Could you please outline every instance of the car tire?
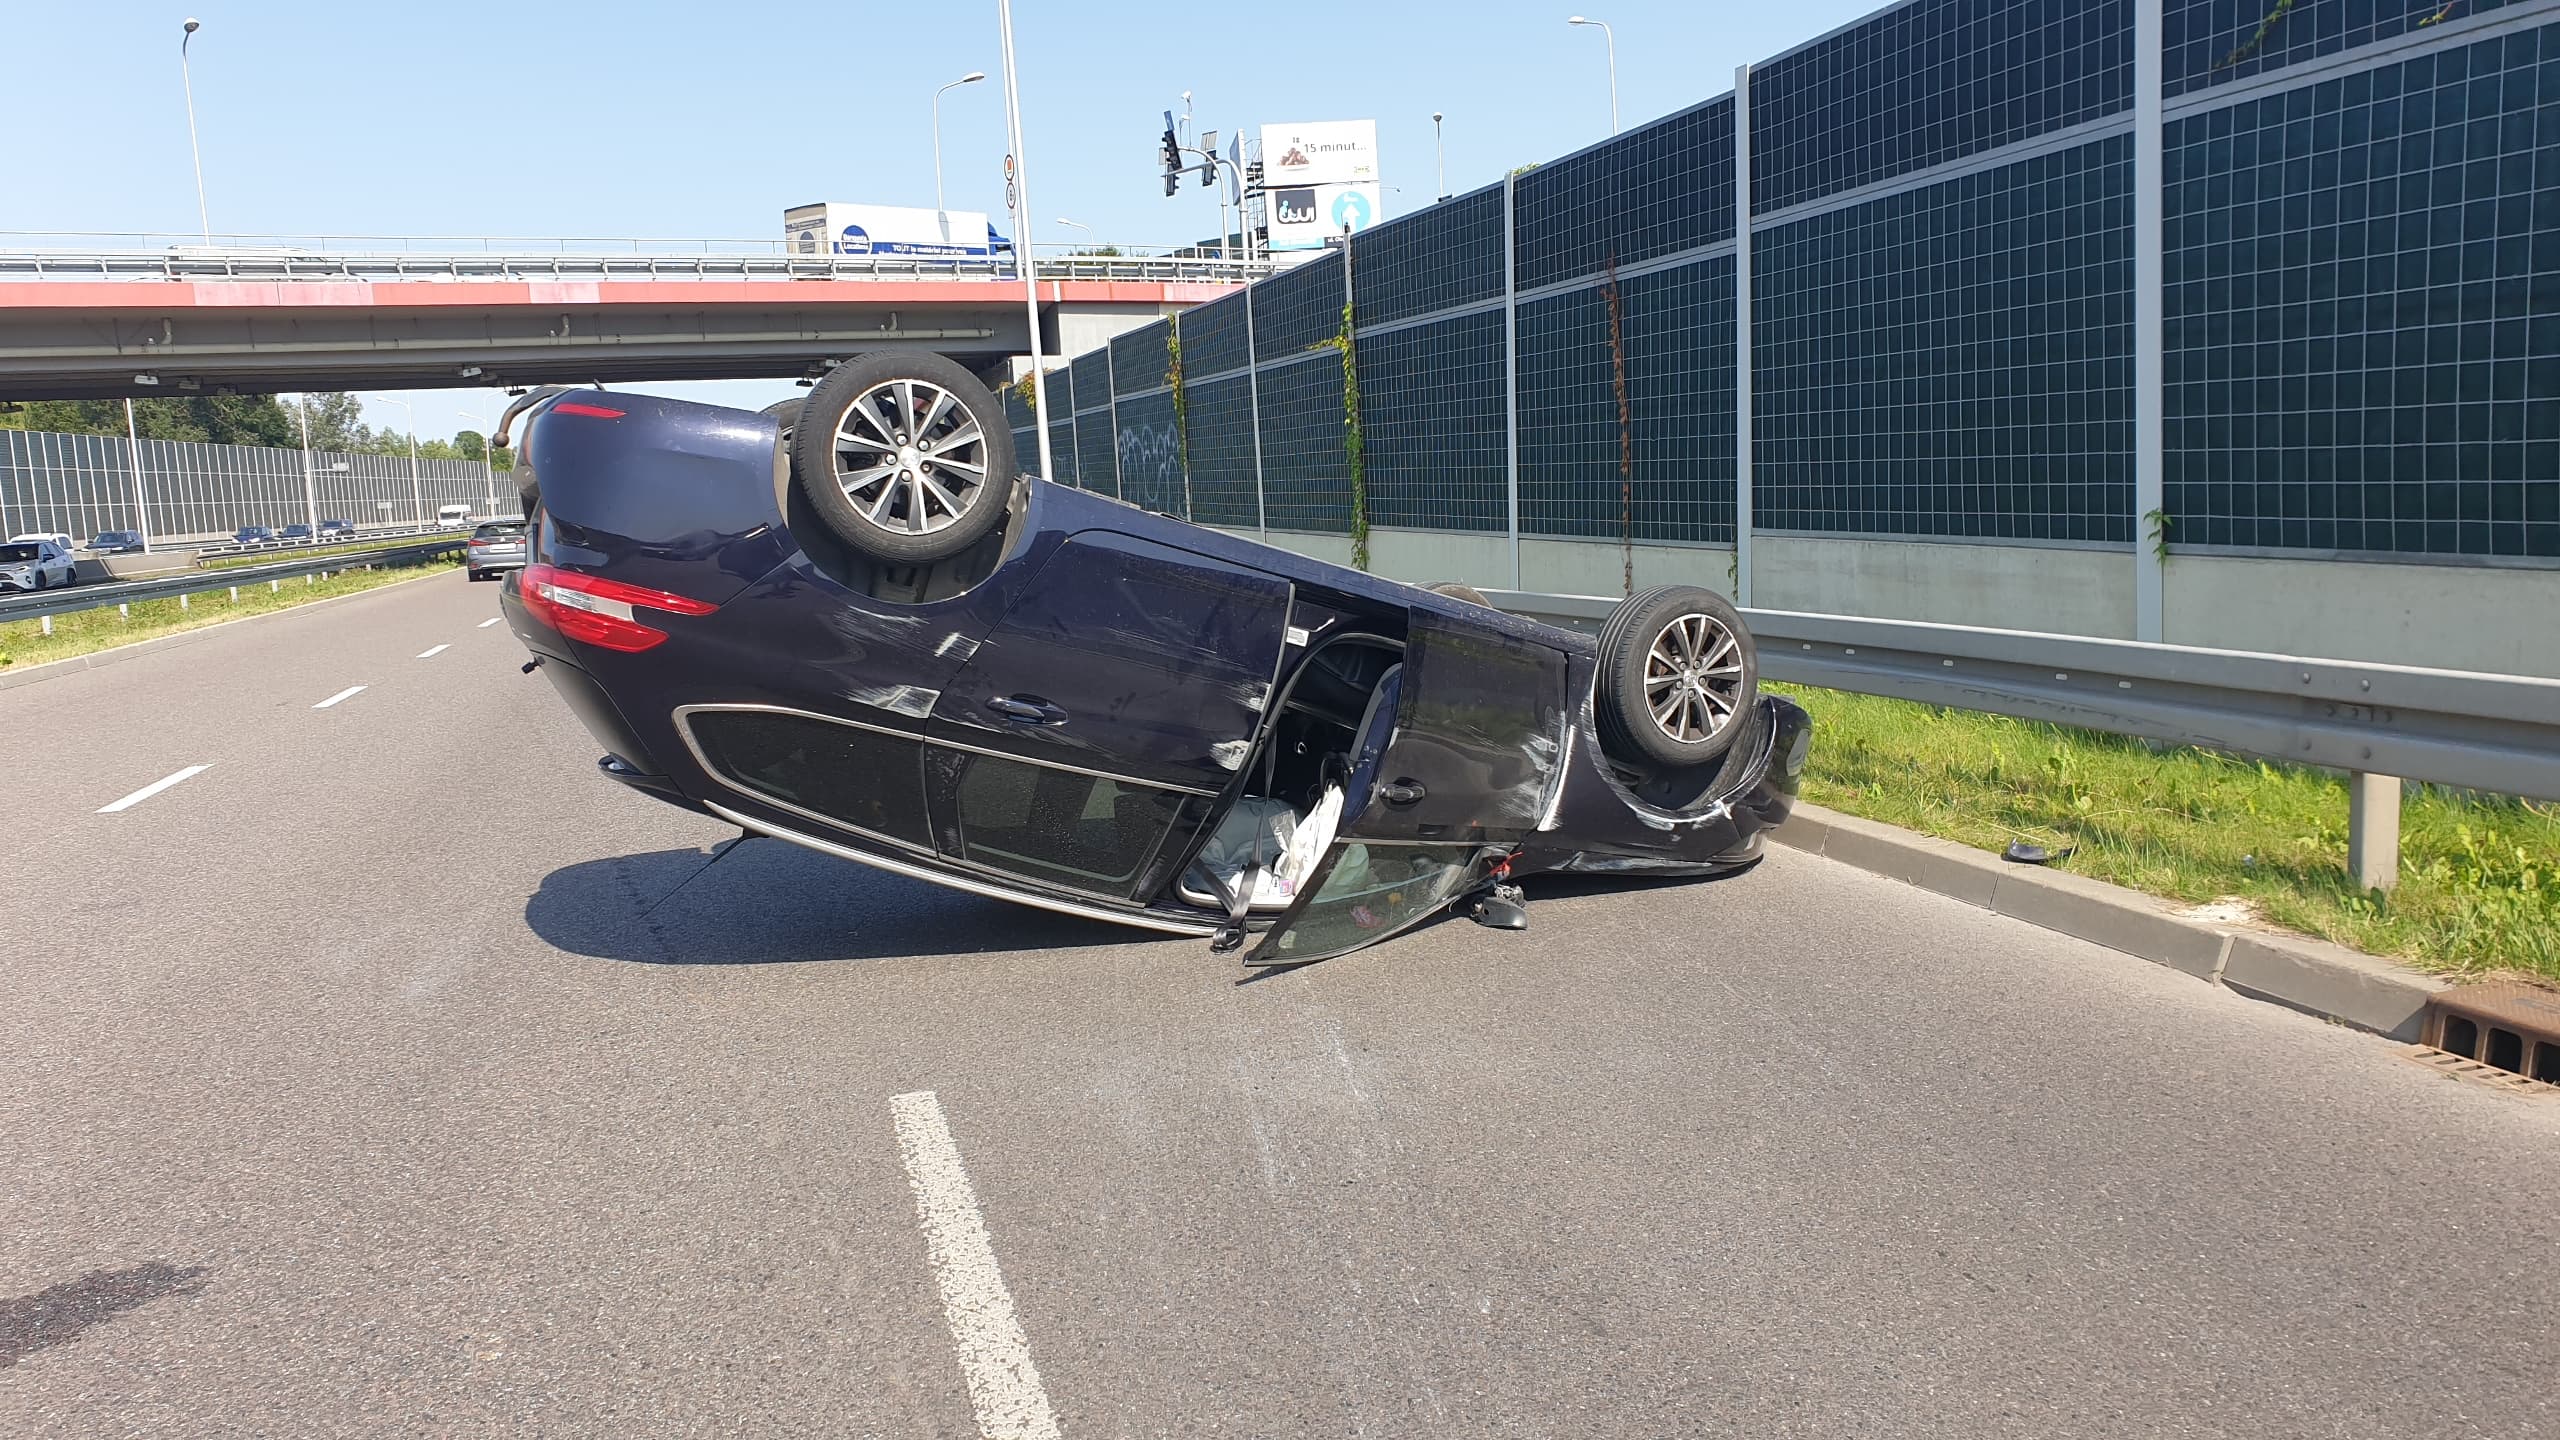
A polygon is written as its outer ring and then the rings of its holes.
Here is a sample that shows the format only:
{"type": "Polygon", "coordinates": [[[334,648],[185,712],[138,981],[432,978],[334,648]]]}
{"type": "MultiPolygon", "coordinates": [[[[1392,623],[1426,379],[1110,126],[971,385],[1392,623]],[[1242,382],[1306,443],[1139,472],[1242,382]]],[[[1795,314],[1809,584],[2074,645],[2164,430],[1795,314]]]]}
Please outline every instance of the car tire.
{"type": "Polygon", "coordinates": [[[1600,640],[1597,713],[1604,747],[1623,761],[1660,766],[1688,768],[1715,759],[1729,749],[1745,728],[1757,697],[1757,648],[1733,603],[1715,592],[1692,586],[1663,586],[1641,592],[1619,603],[1604,626],[1600,640]]]}
{"type": "Polygon", "coordinates": [[[787,446],[791,441],[799,415],[807,399],[803,396],[793,396],[763,408],[759,413],[776,420],[783,443],[787,446]]]}
{"type": "Polygon", "coordinates": [[[34,592],[41,592],[47,588],[46,571],[39,565],[31,571],[34,592]]]}
{"type": "Polygon", "coordinates": [[[899,565],[929,564],[966,551],[1002,523],[1018,482],[1011,433],[993,396],[964,367],[940,355],[883,353],[863,356],[837,368],[811,388],[790,444],[791,466],[804,494],[830,532],[863,556],[899,565]],[[932,423],[929,430],[912,432],[919,409],[932,423]]]}
{"type": "Polygon", "coordinates": [[[1494,608],[1491,603],[1479,590],[1463,582],[1436,582],[1422,587],[1431,592],[1490,609],[1494,608]]]}

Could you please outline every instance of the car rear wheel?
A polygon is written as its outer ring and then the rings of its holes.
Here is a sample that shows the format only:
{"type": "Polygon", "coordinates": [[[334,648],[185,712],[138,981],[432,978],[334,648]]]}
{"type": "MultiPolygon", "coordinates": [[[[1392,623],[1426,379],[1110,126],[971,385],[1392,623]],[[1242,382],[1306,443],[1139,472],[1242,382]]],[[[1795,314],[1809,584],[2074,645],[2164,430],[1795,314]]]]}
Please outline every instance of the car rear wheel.
{"type": "Polygon", "coordinates": [[[1600,640],[1599,717],[1605,746],[1623,761],[1684,768],[1721,756],[1741,733],[1757,695],[1757,649],[1738,612],[1723,596],[1698,587],[1666,586],[1644,591],[1621,602],[1604,627],[1600,640]]]}
{"type": "Polygon", "coordinates": [[[780,430],[783,443],[789,445],[806,397],[796,395],[764,407],[760,413],[775,420],[780,430]]]}
{"type": "Polygon", "coordinates": [[[806,398],[789,447],[797,480],[827,528],[857,552],[897,565],[927,564],[965,552],[1002,522],[1017,480],[1011,433],[993,396],[966,369],[945,357],[927,354],[875,354],[849,362],[819,381],[806,398]]]}

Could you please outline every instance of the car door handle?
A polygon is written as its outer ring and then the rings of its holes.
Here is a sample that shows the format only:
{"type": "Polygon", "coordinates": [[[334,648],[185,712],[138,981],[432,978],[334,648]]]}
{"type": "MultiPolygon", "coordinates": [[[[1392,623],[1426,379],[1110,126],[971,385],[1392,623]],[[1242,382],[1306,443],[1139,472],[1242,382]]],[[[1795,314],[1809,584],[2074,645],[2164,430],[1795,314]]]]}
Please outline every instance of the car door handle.
{"type": "Polygon", "coordinates": [[[1067,713],[1060,707],[1035,697],[1027,696],[1003,697],[990,698],[985,704],[988,709],[1013,721],[1026,724],[1061,725],[1068,719],[1067,713]]]}
{"type": "Polygon", "coordinates": [[[1423,785],[1409,778],[1403,778],[1381,785],[1378,792],[1381,799],[1392,805],[1404,806],[1414,804],[1425,797],[1426,791],[1423,785]]]}

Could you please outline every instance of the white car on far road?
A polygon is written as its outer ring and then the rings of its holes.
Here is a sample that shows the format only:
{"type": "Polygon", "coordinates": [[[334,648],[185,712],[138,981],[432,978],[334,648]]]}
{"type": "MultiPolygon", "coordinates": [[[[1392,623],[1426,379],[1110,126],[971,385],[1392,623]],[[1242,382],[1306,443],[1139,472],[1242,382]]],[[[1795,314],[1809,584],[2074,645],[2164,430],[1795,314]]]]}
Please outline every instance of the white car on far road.
{"type": "Polygon", "coordinates": [[[67,540],[58,537],[30,536],[17,538],[0,545],[0,589],[33,591],[73,584],[76,579],[76,561],[67,540]]]}

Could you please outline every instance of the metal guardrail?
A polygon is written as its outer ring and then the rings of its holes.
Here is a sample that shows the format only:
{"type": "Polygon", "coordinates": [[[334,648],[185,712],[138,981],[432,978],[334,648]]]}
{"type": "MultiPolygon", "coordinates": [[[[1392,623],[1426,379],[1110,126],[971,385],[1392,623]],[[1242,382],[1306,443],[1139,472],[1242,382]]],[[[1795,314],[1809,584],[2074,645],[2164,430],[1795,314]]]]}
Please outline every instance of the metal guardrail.
{"type": "MultiPolygon", "coordinates": [[[[1894,620],[1752,609],[1742,612],[1758,643],[1763,677],[2100,730],[2167,742],[2534,798],[2560,799],[2560,680],[1894,620]]],[[[1487,598],[1500,608],[1596,633],[1615,599],[1488,590],[1487,598]]]]}
{"type": "MultiPolygon", "coordinates": [[[[1013,280],[1020,274],[1011,256],[960,257],[700,253],[409,251],[325,253],[290,249],[199,248],[184,250],[0,250],[0,279],[73,280],[121,279],[310,281],[690,280],[1013,280]]],[[[1271,273],[1271,262],[1209,256],[1084,254],[1039,257],[1041,279],[1240,283],[1271,273]]]]}
{"type": "MultiPolygon", "coordinates": [[[[2560,680],[1928,623],[1746,608],[1765,678],[2130,735],[2152,740],[2344,770],[2351,773],[2350,867],[2364,884],[2387,888],[2397,874],[2397,802],[2400,777],[2526,798],[2560,799],[2560,680]]],[[[1485,591],[1497,608],[1595,633],[1617,602],[1614,598],[1485,591]]]]}
{"type": "Polygon", "coordinates": [[[118,605],[204,593],[213,590],[372,566],[422,561],[463,548],[467,537],[457,534],[451,538],[379,549],[348,551],[265,565],[250,565],[214,571],[192,569],[161,577],[119,582],[99,582],[0,598],[0,622],[24,621],[118,605]]]}

